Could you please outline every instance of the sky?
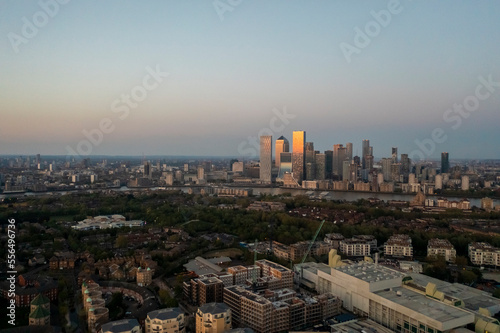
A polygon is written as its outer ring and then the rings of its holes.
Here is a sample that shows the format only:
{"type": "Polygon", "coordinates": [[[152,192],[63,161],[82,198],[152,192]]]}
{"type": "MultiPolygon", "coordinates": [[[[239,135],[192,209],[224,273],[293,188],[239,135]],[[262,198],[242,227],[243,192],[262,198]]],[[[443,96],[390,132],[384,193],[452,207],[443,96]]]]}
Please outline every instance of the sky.
{"type": "Polygon", "coordinates": [[[271,135],[276,139],[283,135],[291,141],[292,131],[305,130],[307,141],[313,141],[316,150],[324,151],[339,143],[354,142],[354,153],[361,154],[361,141],[369,138],[376,158],[389,157],[393,146],[415,159],[437,159],[444,150],[450,153],[450,158],[500,159],[500,19],[500,1],[445,0],[437,2],[403,0],[377,1],[288,0],[142,1],[110,0],[105,1],[53,0],[28,1],[0,0],[0,154],[97,155],[200,155],[249,157],[258,153],[258,135],[271,135]]]}

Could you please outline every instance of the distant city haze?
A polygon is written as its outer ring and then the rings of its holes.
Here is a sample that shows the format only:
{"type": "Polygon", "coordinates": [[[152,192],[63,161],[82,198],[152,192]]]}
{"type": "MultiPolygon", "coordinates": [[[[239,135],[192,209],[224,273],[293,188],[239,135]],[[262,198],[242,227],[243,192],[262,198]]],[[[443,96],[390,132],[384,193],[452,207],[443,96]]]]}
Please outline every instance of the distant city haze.
{"type": "Polygon", "coordinates": [[[43,16],[45,1],[4,1],[0,3],[0,154],[67,155],[67,146],[74,148],[87,137],[82,133],[98,129],[103,119],[110,119],[113,127],[92,145],[91,155],[164,155],[239,156],[238,146],[253,137],[258,144],[260,135],[272,135],[274,141],[282,135],[292,143],[292,131],[305,131],[317,151],[331,150],[334,144],[353,142],[353,155],[362,156],[362,139],[369,139],[376,157],[391,157],[391,147],[398,147],[399,153],[408,154],[419,148],[416,141],[432,140],[434,129],[442,129],[446,139],[435,142],[435,148],[426,158],[439,160],[441,152],[449,152],[451,158],[500,159],[500,33],[500,2],[446,0],[437,2],[399,1],[400,11],[375,33],[368,31],[369,41],[347,60],[341,46],[344,42],[354,47],[379,12],[389,8],[391,1],[242,1],[230,11],[219,13],[210,1],[80,1],[58,2],[57,10],[43,16]],[[278,131],[260,133],[275,116],[274,108],[296,116],[287,123],[277,123],[278,131]],[[167,74],[159,81],[146,77],[157,69],[167,74]],[[128,105],[128,113],[116,112],[117,105],[128,105]],[[462,105],[474,111],[454,111],[454,105],[462,105]]]}

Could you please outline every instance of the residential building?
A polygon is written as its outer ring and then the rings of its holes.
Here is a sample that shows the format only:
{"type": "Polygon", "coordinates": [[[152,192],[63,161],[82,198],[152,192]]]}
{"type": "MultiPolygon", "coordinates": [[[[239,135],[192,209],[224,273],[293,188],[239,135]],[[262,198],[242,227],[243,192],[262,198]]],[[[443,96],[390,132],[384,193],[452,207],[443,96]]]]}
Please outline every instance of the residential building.
{"type": "Polygon", "coordinates": [[[123,319],[106,323],[102,325],[100,333],[142,333],[142,330],[137,319],[123,319]]]}
{"type": "Polygon", "coordinates": [[[475,265],[486,266],[492,266],[496,267],[500,266],[500,248],[497,248],[485,242],[475,242],[468,245],[468,252],[470,261],[475,265]]]}
{"type": "Polygon", "coordinates": [[[184,313],[181,309],[176,307],[177,308],[168,308],[156,310],[148,313],[145,322],[144,333],[185,333],[186,330],[185,325],[185,318],[184,313]]]}
{"type": "Polygon", "coordinates": [[[384,256],[387,257],[398,258],[413,259],[413,251],[412,242],[411,238],[407,235],[399,234],[391,236],[388,240],[384,245],[384,256]]]}
{"type": "Polygon", "coordinates": [[[436,238],[429,240],[427,248],[427,257],[442,257],[448,262],[455,262],[456,256],[456,251],[452,244],[451,244],[449,240],[445,239],[439,239],[436,238]]]}
{"type": "Polygon", "coordinates": [[[221,333],[227,330],[231,329],[232,321],[231,310],[226,304],[222,303],[207,303],[197,309],[196,315],[196,333],[221,333]]]}

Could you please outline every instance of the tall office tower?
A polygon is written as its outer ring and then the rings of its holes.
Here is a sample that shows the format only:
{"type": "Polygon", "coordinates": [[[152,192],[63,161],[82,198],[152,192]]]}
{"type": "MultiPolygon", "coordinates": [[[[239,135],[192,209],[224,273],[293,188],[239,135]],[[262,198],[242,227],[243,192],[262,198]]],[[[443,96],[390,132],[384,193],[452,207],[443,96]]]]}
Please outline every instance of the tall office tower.
{"type": "Polygon", "coordinates": [[[353,163],[357,165],[359,168],[361,165],[361,158],[358,156],[354,156],[353,159],[353,163]]]}
{"type": "Polygon", "coordinates": [[[468,191],[469,189],[469,176],[464,175],[463,177],[462,175],[461,185],[461,189],[464,191],[468,191]]]}
{"type": "Polygon", "coordinates": [[[184,167],[184,172],[187,172],[185,173],[189,172],[189,164],[187,163],[185,163],[183,169],[184,167]]]}
{"type": "Polygon", "coordinates": [[[313,142],[306,142],[305,151],[306,175],[306,179],[309,180],[314,180],[315,178],[315,164],[314,166],[315,159],[315,155],[314,146],[313,142]]]}
{"type": "Polygon", "coordinates": [[[317,180],[325,180],[326,178],[326,156],[323,152],[323,154],[316,150],[315,155],[315,176],[317,180]]]}
{"type": "Polygon", "coordinates": [[[292,153],[288,152],[283,152],[281,153],[280,154],[280,164],[279,169],[278,178],[283,179],[285,173],[291,173],[292,171],[292,153]]]}
{"type": "Polygon", "coordinates": [[[301,183],[304,178],[305,168],[305,153],[306,131],[293,131],[292,164],[292,170],[294,179],[298,182],[301,183]]]}
{"type": "Polygon", "coordinates": [[[350,168],[351,162],[347,160],[345,160],[341,163],[343,163],[342,174],[342,179],[347,181],[351,181],[350,172],[350,168]]]}
{"type": "Polygon", "coordinates": [[[388,158],[384,158],[381,160],[382,168],[382,172],[384,177],[384,181],[388,182],[391,181],[392,161],[392,159],[388,158]]]}
{"type": "Polygon", "coordinates": [[[365,158],[365,169],[362,170],[362,179],[363,181],[367,181],[369,179],[369,175],[371,171],[374,167],[374,159],[373,155],[366,155],[365,158]]]}
{"type": "Polygon", "coordinates": [[[449,156],[448,152],[442,152],[441,157],[441,173],[448,173],[450,168],[449,161],[449,156]]]}
{"type": "Polygon", "coordinates": [[[359,179],[359,164],[353,163],[351,163],[349,169],[349,180],[352,182],[357,182],[359,179]]]}
{"type": "Polygon", "coordinates": [[[392,147],[392,158],[393,164],[399,163],[398,162],[398,148],[396,147],[392,147]]]}
{"type": "Polygon", "coordinates": [[[203,166],[204,165],[199,165],[197,168],[197,176],[198,180],[202,180],[205,179],[205,170],[203,166]]]}
{"type": "Polygon", "coordinates": [[[352,163],[353,155],[353,144],[349,142],[350,143],[346,143],[346,156],[350,163],[351,161],[352,163]]]}
{"type": "Polygon", "coordinates": [[[35,164],[37,165],[41,163],[41,158],[40,154],[38,154],[36,155],[35,164]]]}
{"type": "Polygon", "coordinates": [[[151,178],[151,174],[152,172],[151,167],[151,163],[148,161],[146,161],[144,162],[143,177],[147,178],[151,178]]]}
{"type": "Polygon", "coordinates": [[[401,154],[401,172],[403,176],[403,181],[405,184],[408,180],[408,176],[410,172],[410,166],[411,162],[408,156],[408,154],[401,154]]]}
{"type": "Polygon", "coordinates": [[[271,183],[272,179],[272,136],[261,136],[260,139],[260,180],[263,182],[271,183]]]}
{"type": "Polygon", "coordinates": [[[392,163],[391,168],[391,181],[396,182],[400,182],[400,177],[401,171],[400,173],[401,168],[401,164],[399,163],[392,163]]]}
{"type": "Polygon", "coordinates": [[[338,179],[341,179],[343,174],[343,162],[346,160],[347,150],[342,144],[337,144],[333,146],[333,160],[332,171],[333,175],[338,177],[338,179]]]}
{"type": "Polygon", "coordinates": [[[362,163],[362,169],[366,169],[366,156],[369,155],[370,144],[369,140],[363,140],[362,143],[362,157],[361,155],[362,163]]]}
{"type": "Polygon", "coordinates": [[[275,165],[278,169],[280,166],[280,154],[284,152],[289,152],[289,142],[283,135],[276,140],[275,147],[275,165]]]}
{"type": "Polygon", "coordinates": [[[325,153],[325,175],[327,179],[331,179],[332,177],[332,173],[333,155],[333,151],[331,150],[327,150],[323,153],[325,153]]]}

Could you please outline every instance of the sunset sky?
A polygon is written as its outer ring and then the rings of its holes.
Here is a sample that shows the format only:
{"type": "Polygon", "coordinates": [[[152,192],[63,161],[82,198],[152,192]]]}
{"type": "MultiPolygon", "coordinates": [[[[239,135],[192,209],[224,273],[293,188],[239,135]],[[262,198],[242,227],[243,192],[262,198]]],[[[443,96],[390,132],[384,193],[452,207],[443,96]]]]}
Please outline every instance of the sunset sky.
{"type": "Polygon", "coordinates": [[[425,158],[439,158],[441,151],[448,151],[451,158],[500,158],[500,1],[366,1],[220,0],[218,10],[213,1],[84,1],[50,0],[34,1],[0,0],[0,154],[67,154],[67,147],[74,149],[86,138],[83,132],[98,128],[103,119],[109,119],[112,127],[91,149],[91,154],[129,155],[198,155],[237,156],[243,154],[241,147],[252,146],[248,137],[257,137],[260,131],[274,123],[273,140],[284,134],[291,142],[293,130],[304,130],[317,150],[331,149],[335,143],[354,142],[354,154],[361,154],[361,139],[370,139],[376,158],[390,156],[392,146],[397,146],[401,154],[420,149],[416,141],[432,140],[433,129],[441,128],[445,136],[425,158]],[[455,105],[478,101],[475,111],[461,115],[447,111],[455,105]],[[128,107],[120,98],[133,92],[148,91],[134,107],[128,107]],[[359,30],[367,38],[348,61],[341,45],[360,46],[359,30]],[[276,109],[294,116],[285,122],[274,120],[276,109]],[[156,82],[150,73],[156,69],[169,75],[156,82]],[[387,20],[381,24],[374,19],[377,15],[387,20]],[[45,14],[43,7],[49,8],[51,15],[45,14]],[[144,90],[144,81],[152,89],[144,90]],[[484,81],[494,82],[486,88],[484,81]]]}

